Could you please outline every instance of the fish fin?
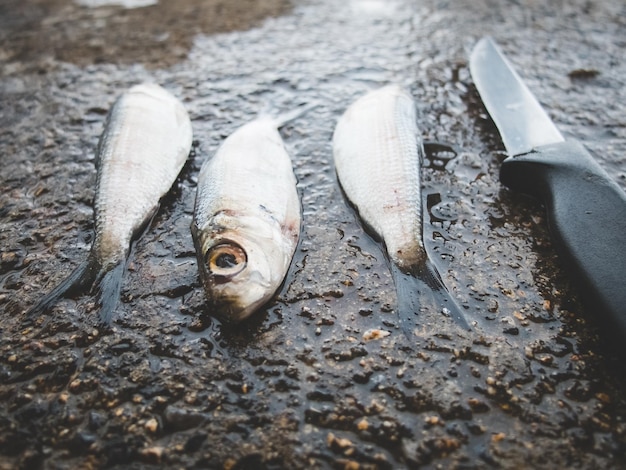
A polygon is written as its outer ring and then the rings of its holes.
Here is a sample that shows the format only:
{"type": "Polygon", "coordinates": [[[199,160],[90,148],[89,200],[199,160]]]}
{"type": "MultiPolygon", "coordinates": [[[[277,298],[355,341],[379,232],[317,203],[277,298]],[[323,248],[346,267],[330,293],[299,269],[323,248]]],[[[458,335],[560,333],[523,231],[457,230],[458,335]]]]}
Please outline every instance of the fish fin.
{"type": "Polygon", "coordinates": [[[273,122],[276,128],[279,129],[310,111],[311,110],[319,106],[319,103],[315,102],[313,103],[302,103],[296,108],[290,111],[283,113],[272,119],[273,122]]]}
{"type": "Polygon", "coordinates": [[[392,263],[391,271],[397,293],[398,312],[400,327],[407,337],[411,338],[415,335],[416,331],[426,333],[439,330],[439,324],[447,318],[452,318],[456,324],[466,330],[471,330],[470,326],[460,308],[451,296],[435,266],[428,259],[423,265],[409,273],[403,272],[399,267],[392,263]]]}
{"type": "Polygon", "coordinates": [[[28,322],[32,322],[37,317],[47,312],[60,298],[71,296],[88,289],[93,283],[97,276],[97,274],[100,270],[100,265],[95,258],[90,256],[87,260],[82,263],[64,280],[51,291],[42,298],[26,312],[25,319],[28,322]]]}
{"type": "Polygon", "coordinates": [[[80,265],[62,282],[27,311],[25,318],[25,323],[32,323],[35,318],[47,312],[61,297],[70,297],[88,290],[95,291],[98,306],[100,307],[99,320],[100,325],[106,326],[110,324],[114,310],[117,305],[121,289],[121,283],[125,269],[125,261],[121,261],[112,266],[102,267],[95,257],[90,257],[80,265]]]}
{"type": "Polygon", "coordinates": [[[110,326],[114,311],[119,301],[121,286],[126,264],[123,259],[113,266],[99,272],[93,288],[96,295],[97,303],[99,307],[99,326],[110,326]]]}

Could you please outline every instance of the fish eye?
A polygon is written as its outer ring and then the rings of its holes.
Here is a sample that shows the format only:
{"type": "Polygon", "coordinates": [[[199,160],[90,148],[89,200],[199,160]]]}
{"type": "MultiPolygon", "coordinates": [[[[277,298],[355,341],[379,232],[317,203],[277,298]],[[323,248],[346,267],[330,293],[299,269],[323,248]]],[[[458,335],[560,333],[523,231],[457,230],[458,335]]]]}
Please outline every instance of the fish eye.
{"type": "Polygon", "coordinates": [[[227,278],[231,278],[243,270],[247,263],[247,257],[245,251],[238,245],[231,242],[216,245],[209,250],[205,257],[209,272],[215,276],[227,278]]]}

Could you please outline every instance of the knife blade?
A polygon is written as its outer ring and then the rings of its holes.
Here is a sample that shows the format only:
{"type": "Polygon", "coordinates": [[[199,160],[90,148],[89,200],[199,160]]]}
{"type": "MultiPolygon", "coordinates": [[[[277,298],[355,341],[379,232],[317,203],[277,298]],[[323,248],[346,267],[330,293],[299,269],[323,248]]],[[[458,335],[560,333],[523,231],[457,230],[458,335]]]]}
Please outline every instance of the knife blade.
{"type": "MultiPolygon", "coordinates": [[[[500,171],[500,181],[513,190],[523,192],[542,201],[546,209],[548,226],[557,251],[581,288],[581,296],[591,314],[602,318],[602,323],[615,339],[626,341],[626,194],[580,143],[572,140],[566,141],[493,40],[489,36],[478,41],[470,56],[470,72],[485,106],[499,131],[509,156],[503,162],[500,171]]],[[[623,341],[620,346],[621,352],[626,352],[623,341]]]]}

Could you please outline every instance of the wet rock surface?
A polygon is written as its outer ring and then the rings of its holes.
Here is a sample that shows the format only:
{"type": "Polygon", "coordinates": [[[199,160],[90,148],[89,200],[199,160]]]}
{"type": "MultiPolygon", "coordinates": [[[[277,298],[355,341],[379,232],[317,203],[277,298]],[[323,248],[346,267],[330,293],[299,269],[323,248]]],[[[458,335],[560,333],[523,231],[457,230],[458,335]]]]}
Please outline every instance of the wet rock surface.
{"type": "Polygon", "coordinates": [[[279,15],[291,10],[291,3],[287,0],[239,0],[235,2],[226,0],[188,0],[166,1],[146,0],[50,0],[4,0],[0,6],[2,30],[1,34],[3,58],[22,67],[36,66],[41,61],[65,61],[81,65],[100,63],[134,64],[140,63],[149,68],[169,66],[184,60],[193,43],[194,37],[199,34],[212,34],[236,30],[244,30],[257,25],[266,17],[279,15]]]}
{"type": "Polygon", "coordinates": [[[135,9],[112,6],[89,8],[67,1],[0,2],[0,151],[3,165],[0,182],[0,468],[146,468],[160,464],[178,468],[521,468],[618,468],[626,465],[626,383],[620,358],[606,344],[593,306],[583,307],[579,291],[554,252],[541,204],[507,190],[498,182],[498,168],[505,155],[499,136],[481,103],[467,69],[469,50],[484,33],[493,35],[566,136],[580,138],[621,186],[626,188],[626,117],[624,113],[626,9],[621,1],[521,2],[493,1],[349,1],[253,2],[257,9],[227,10],[232,2],[164,2],[135,9]],[[284,113],[305,102],[319,105],[281,131],[294,163],[304,214],[303,234],[286,282],[274,301],[238,329],[224,328],[204,306],[190,230],[198,169],[229,133],[261,112],[284,113]],[[367,236],[342,194],[332,166],[331,136],[338,116],[358,95],[392,81],[407,86],[415,98],[427,155],[423,170],[424,234],[426,248],[473,324],[473,332],[459,332],[446,323],[409,341],[398,328],[393,283],[381,247],[367,236]],[[185,168],[144,235],[135,243],[113,328],[98,329],[90,295],[64,300],[32,328],[23,325],[23,312],[86,257],[93,235],[94,153],[108,108],[124,89],[143,80],[159,82],[183,100],[193,120],[195,147],[185,168]],[[208,5],[222,10],[224,20],[206,27],[208,5]],[[142,18],[124,35],[110,33],[132,17],[142,18]]]}

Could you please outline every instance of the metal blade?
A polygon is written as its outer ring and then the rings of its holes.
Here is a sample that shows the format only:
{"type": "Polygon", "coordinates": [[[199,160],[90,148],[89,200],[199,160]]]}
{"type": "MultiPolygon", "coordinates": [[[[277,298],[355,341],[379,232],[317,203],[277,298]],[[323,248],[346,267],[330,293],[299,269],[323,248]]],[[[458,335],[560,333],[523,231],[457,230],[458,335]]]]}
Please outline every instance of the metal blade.
{"type": "Polygon", "coordinates": [[[493,120],[498,128],[509,155],[517,155],[529,152],[538,146],[564,141],[563,137],[544,110],[491,38],[486,36],[476,44],[470,56],[470,72],[483,101],[493,120]]]}

